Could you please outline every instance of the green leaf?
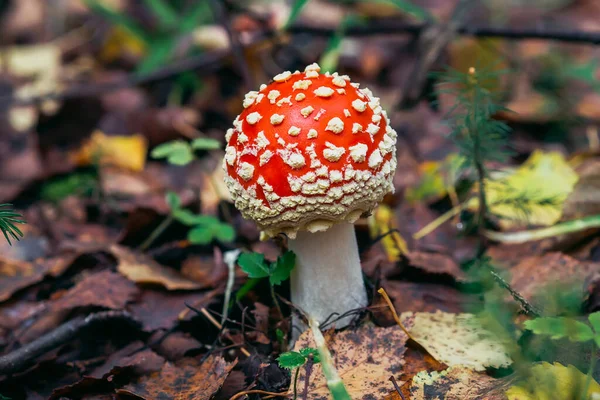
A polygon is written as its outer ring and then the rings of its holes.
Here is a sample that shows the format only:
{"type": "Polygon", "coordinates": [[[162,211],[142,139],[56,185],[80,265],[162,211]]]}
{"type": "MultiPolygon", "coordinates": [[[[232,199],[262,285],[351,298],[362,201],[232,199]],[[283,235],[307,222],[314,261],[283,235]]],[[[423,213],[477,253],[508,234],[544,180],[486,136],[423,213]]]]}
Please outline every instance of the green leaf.
{"type": "Polygon", "coordinates": [[[173,8],[169,4],[162,0],[145,0],[147,5],[163,27],[166,30],[177,26],[179,19],[179,17],[173,8]]]}
{"type": "Polygon", "coordinates": [[[166,193],[165,198],[166,202],[169,206],[172,211],[174,211],[180,208],[181,206],[181,200],[179,196],[175,193],[171,191],[170,191],[166,193]]]}
{"type": "Polygon", "coordinates": [[[106,6],[101,2],[97,0],[84,0],[86,5],[95,13],[103,17],[113,24],[117,25],[122,27],[149,45],[151,44],[151,39],[140,26],[133,20],[127,17],[126,15],[106,6]]]}
{"type": "Polygon", "coordinates": [[[270,271],[264,259],[264,255],[257,253],[244,253],[239,256],[237,261],[243,271],[247,273],[250,278],[262,278],[270,276],[270,271]]]}
{"type": "Polygon", "coordinates": [[[225,223],[219,222],[213,226],[213,233],[216,239],[222,242],[230,242],[234,240],[236,235],[234,228],[230,225],[225,223]]]}
{"type": "Polygon", "coordinates": [[[303,8],[305,7],[309,0],[295,0],[293,5],[292,6],[290,14],[284,28],[286,28],[293,24],[299,16],[303,8]]]}
{"type": "Polygon", "coordinates": [[[211,229],[203,226],[198,226],[198,227],[191,229],[188,233],[187,237],[191,244],[209,244],[213,239],[213,235],[211,229]]]}
{"type": "Polygon", "coordinates": [[[312,348],[308,347],[310,348],[304,348],[300,350],[300,353],[308,359],[309,355],[312,355],[313,359],[313,363],[317,364],[321,361],[320,356],[317,349],[316,348],[312,348]]]}
{"type": "Polygon", "coordinates": [[[571,342],[585,342],[594,339],[594,334],[591,328],[587,325],[579,321],[573,319],[561,317],[543,317],[530,320],[525,322],[525,327],[536,334],[547,335],[554,339],[568,338],[571,342]]]}
{"type": "Polygon", "coordinates": [[[151,153],[151,157],[156,159],[167,158],[168,162],[172,164],[181,166],[189,163],[194,160],[194,155],[190,146],[187,142],[181,140],[177,140],[164,143],[153,149],[151,153]]]}
{"type": "Polygon", "coordinates": [[[289,278],[290,274],[294,267],[296,258],[295,254],[291,251],[287,251],[287,252],[280,256],[275,263],[271,266],[271,273],[269,278],[272,285],[278,285],[289,278]]]}
{"type": "Polygon", "coordinates": [[[596,333],[600,335],[600,311],[592,313],[588,316],[588,319],[593,329],[596,333]]]}
{"type": "Polygon", "coordinates": [[[215,139],[209,138],[197,138],[192,141],[191,144],[192,149],[197,150],[215,150],[220,148],[221,146],[219,141],[215,139]]]}
{"type": "Polygon", "coordinates": [[[215,217],[206,215],[196,214],[186,209],[175,209],[172,214],[174,219],[183,224],[187,226],[193,226],[202,225],[206,227],[214,225],[219,223],[219,220],[215,217]]]}
{"type": "Polygon", "coordinates": [[[282,353],[277,359],[278,363],[281,368],[292,369],[297,368],[303,366],[306,362],[306,357],[300,353],[293,351],[282,353]]]}

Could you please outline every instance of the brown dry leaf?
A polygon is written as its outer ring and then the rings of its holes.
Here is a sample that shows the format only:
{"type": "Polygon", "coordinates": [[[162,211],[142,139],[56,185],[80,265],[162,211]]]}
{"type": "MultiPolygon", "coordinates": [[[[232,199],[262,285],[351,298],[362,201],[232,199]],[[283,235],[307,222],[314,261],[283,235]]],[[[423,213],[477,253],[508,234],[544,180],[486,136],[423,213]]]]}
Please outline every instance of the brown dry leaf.
{"type": "Polygon", "coordinates": [[[87,375],[94,378],[100,379],[126,371],[137,376],[146,375],[160,370],[164,364],[165,359],[146,347],[144,343],[140,341],[135,341],[119,350],[111,354],[103,365],[95,369],[87,375]]]}
{"type": "Polygon", "coordinates": [[[435,313],[416,313],[408,312],[402,313],[400,318],[410,333],[412,338],[424,348],[437,360],[450,366],[463,365],[477,371],[482,371],[489,367],[499,368],[509,366],[512,361],[506,350],[507,345],[492,332],[488,332],[474,314],[452,314],[439,311],[435,313]]]}
{"type": "Polygon", "coordinates": [[[383,282],[383,287],[393,300],[395,307],[399,313],[406,311],[421,312],[434,312],[438,310],[449,312],[457,313],[468,311],[469,307],[476,307],[479,302],[478,298],[461,292],[456,289],[451,287],[433,283],[420,283],[387,280],[383,282]]]}
{"type": "Polygon", "coordinates": [[[33,262],[10,260],[0,258],[0,302],[7,300],[16,292],[39,282],[47,276],[59,277],[73,261],[75,257],[71,255],[59,257],[43,259],[33,262]]]}
{"type": "Polygon", "coordinates": [[[596,159],[590,159],[585,161],[575,169],[579,178],[573,190],[569,195],[566,200],[563,207],[563,220],[569,220],[591,215],[600,214],[600,202],[598,201],[600,194],[600,160],[596,159]]]}
{"type": "Polygon", "coordinates": [[[51,310],[56,311],[60,311],[79,307],[94,306],[112,309],[121,309],[138,294],[139,291],[135,285],[121,275],[110,271],[104,271],[87,276],[73,287],[64,293],[63,296],[53,301],[50,306],[51,310]]]}
{"type": "Polygon", "coordinates": [[[111,253],[118,259],[118,271],[129,279],[137,283],[152,284],[158,284],[163,286],[169,290],[192,290],[202,288],[203,285],[188,279],[184,277],[176,271],[161,265],[149,257],[139,253],[136,253],[122,246],[116,245],[112,245],[110,248],[111,253]]]}
{"type": "MultiPolygon", "coordinates": [[[[369,399],[386,394],[393,388],[389,380],[390,376],[399,374],[404,364],[403,356],[406,349],[405,344],[408,338],[404,332],[397,326],[386,328],[378,328],[370,324],[365,324],[356,329],[333,334],[327,345],[332,354],[337,370],[347,389],[352,399],[369,399]]],[[[309,382],[309,399],[329,399],[329,392],[322,371],[321,366],[317,364],[313,368],[309,382]]],[[[295,350],[315,346],[311,332],[305,331],[295,344],[295,350]]],[[[299,391],[304,390],[305,370],[301,368],[299,376],[299,391]]]]}
{"type": "Polygon", "coordinates": [[[147,153],[147,141],[144,136],[138,134],[127,136],[108,136],[100,131],[95,131],[90,138],[73,156],[74,162],[78,165],[90,165],[95,164],[115,166],[134,171],[141,171],[144,169],[147,153]]]}
{"type": "Polygon", "coordinates": [[[456,261],[450,256],[439,253],[435,253],[414,251],[407,255],[411,265],[428,273],[435,274],[446,274],[452,276],[457,282],[466,282],[468,279],[465,272],[460,267],[456,261]]]}
{"type": "Polygon", "coordinates": [[[578,290],[583,290],[587,284],[590,284],[600,273],[600,263],[590,262],[582,262],[575,259],[562,253],[556,252],[552,253],[548,253],[542,256],[534,256],[525,258],[510,270],[512,277],[510,283],[515,290],[528,300],[538,304],[534,299],[538,296],[544,296],[546,290],[552,286],[556,287],[557,283],[562,287],[567,287],[578,290]]]}
{"type": "Polygon", "coordinates": [[[145,331],[153,331],[159,329],[170,329],[178,322],[176,321],[194,317],[194,313],[183,314],[187,309],[186,304],[192,305],[197,309],[208,306],[217,293],[216,291],[202,292],[192,292],[174,293],[156,290],[144,290],[138,300],[134,303],[127,306],[135,320],[140,322],[145,331]]]}
{"type": "Polygon", "coordinates": [[[193,400],[209,400],[220,388],[234,366],[236,362],[228,363],[221,356],[212,355],[199,366],[193,359],[176,365],[169,362],[165,363],[161,371],[141,379],[135,383],[127,385],[122,389],[117,390],[119,394],[127,394],[134,395],[147,400],[162,399],[193,400]]]}
{"type": "Polygon", "coordinates": [[[430,373],[423,371],[414,377],[409,389],[411,400],[461,400],[474,399],[497,400],[505,400],[506,397],[499,381],[484,374],[479,373],[462,366],[455,366],[441,372],[434,372],[430,373]]]}

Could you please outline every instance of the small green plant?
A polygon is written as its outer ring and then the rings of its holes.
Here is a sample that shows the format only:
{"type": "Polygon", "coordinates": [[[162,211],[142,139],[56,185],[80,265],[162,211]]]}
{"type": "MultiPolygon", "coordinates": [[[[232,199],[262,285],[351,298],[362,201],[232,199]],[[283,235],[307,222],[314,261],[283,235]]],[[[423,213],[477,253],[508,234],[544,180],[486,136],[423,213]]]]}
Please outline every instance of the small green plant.
{"type": "Polygon", "coordinates": [[[188,234],[188,240],[193,244],[208,244],[214,240],[225,242],[230,242],[234,240],[235,236],[235,229],[229,224],[222,222],[217,218],[212,216],[197,214],[181,207],[181,199],[174,192],[170,192],[165,196],[171,210],[171,215],[173,219],[191,228],[188,234]]]}
{"type": "MultiPolygon", "coordinates": [[[[280,316],[284,318],[274,290],[274,286],[279,285],[290,277],[291,272],[295,265],[296,255],[291,251],[287,251],[282,255],[273,263],[268,263],[265,259],[263,254],[255,253],[244,253],[240,255],[237,261],[243,271],[251,278],[256,279],[269,278],[272,299],[278,310],[280,316]]],[[[255,284],[256,281],[252,280],[248,282],[255,284]]]]}
{"type": "Polygon", "coordinates": [[[213,150],[221,148],[218,140],[209,138],[196,138],[192,142],[188,142],[181,140],[177,140],[164,143],[154,148],[151,153],[151,157],[157,159],[166,159],[171,164],[180,166],[187,165],[195,159],[194,150],[213,150]]]}
{"type": "Polygon", "coordinates": [[[22,217],[22,215],[14,211],[11,204],[0,204],[0,230],[10,245],[11,243],[11,238],[17,241],[23,236],[22,231],[15,224],[24,224],[25,222],[22,217]]]}
{"type": "Polygon", "coordinates": [[[580,398],[585,398],[592,380],[597,360],[597,350],[600,345],[600,312],[595,312],[588,315],[588,319],[589,325],[576,319],[564,317],[541,317],[524,322],[525,328],[537,335],[545,335],[554,340],[562,339],[566,338],[572,342],[592,342],[592,350],[590,354],[590,363],[585,384],[580,398]]]}
{"type": "Polygon", "coordinates": [[[291,351],[283,353],[279,356],[277,360],[280,367],[291,370],[296,369],[294,377],[293,388],[294,394],[293,399],[297,399],[297,384],[300,368],[306,364],[312,358],[311,363],[316,364],[320,362],[320,357],[317,348],[304,348],[297,351],[291,351]]]}

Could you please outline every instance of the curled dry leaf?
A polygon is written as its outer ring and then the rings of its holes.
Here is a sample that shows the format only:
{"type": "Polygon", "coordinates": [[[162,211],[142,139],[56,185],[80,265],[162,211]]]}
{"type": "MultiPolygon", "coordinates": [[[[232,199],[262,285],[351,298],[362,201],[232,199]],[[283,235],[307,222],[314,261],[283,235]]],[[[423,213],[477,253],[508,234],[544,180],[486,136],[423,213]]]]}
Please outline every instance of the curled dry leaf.
{"type": "Polygon", "coordinates": [[[505,400],[506,398],[498,380],[490,377],[484,374],[475,372],[465,367],[459,366],[455,366],[441,372],[434,372],[430,373],[423,371],[414,377],[410,386],[410,400],[435,400],[439,399],[450,400],[481,399],[490,400],[505,400]]]}
{"type": "MultiPolygon", "coordinates": [[[[386,328],[378,328],[370,324],[365,324],[354,330],[349,330],[334,334],[327,344],[331,352],[339,375],[343,381],[352,399],[370,399],[374,396],[382,396],[388,393],[391,387],[389,380],[390,376],[399,374],[404,364],[403,356],[406,349],[405,344],[408,338],[404,332],[397,326],[386,328]]],[[[313,368],[310,376],[308,392],[311,400],[329,398],[329,393],[321,367],[318,363],[313,368]]],[[[309,347],[316,347],[311,334],[308,330],[302,334],[295,345],[294,351],[309,347]]],[[[301,367],[299,378],[298,391],[304,390],[305,374],[305,369],[301,367]]]]}
{"type": "Polygon", "coordinates": [[[506,345],[492,332],[485,329],[474,314],[452,314],[439,311],[435,313],[418,313],[406,312],[401,314],[401,320],[410,332],[412,338],[424,348],[437,360],[451,366],[462,365],[477,371],[482,371],[489,367],[500,368],[509,366],[512,361],[506,350],[506,345]]]}
{"type": "Polygon", "coordinates": [[[51,276],[56,277],[62,274],[73,261],[75,256],[68,256],[66,257],[61,257],[45,259],[40,261],[31,262],[12,260],[8,260],[0,258],[0,302],[7,300],[16,292],[39,282],[47,276],[51,276]]]}
{"type": "Polygon", "coordinates": [[[161,265],[149,257],[139,253],[136,253],[124,247],[117,245],[112,245],[109,250],[118,260],[117,270],[129,279],[137,283],[152,284],[158,284],[163,286],[169,290],[191,290],[201,288],[202,285],[184,277],[176,271],[161,265]]]}
{"type": "Polygon", "coordinates": [[[140,379],[137,383],[127,385],[122,389],[118,390],[118,394],[130,394],[146,400],[161,399],[196,400],[209,400],[220,388],[234,366],[236,362],[228,363],[221,356],[212,355],[199,366],[194,360],[188,360],[184,363],[174,364],[166,361],[161,371],[140,379]]]}
{"type": "Polygon", "coordinates": [[[450,256],[444,254],[415,251],[407,255],[411,265],[428,273],[435,274],[446,274],[451,276],[458,282],[464,282],[468,280],[466,273],[462,270],[457,262],[450,256]]]}

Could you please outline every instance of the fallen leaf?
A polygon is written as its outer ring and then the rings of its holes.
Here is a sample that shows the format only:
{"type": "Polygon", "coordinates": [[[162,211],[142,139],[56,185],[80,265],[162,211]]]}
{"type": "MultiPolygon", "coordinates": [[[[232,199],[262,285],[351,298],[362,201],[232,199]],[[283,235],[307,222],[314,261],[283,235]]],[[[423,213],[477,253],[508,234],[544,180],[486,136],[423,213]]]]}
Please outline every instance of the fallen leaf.
{"type": "Polygon", "coordinates": [[[108,136],[100,131],[95,131],[87,142],[72,156],[74,161],[78,165],[91,165],[95,164],[115,166],[134,171],[141,171],[144,169],[147,152],[147,142],[144,136],[140,135],[120,136],[108,136]]]}
{"type": "Polygon", "coordinates": [[[178,292],[172,293],[159,290],[144,290],[139,298],[136,302],[128,305],[127,308],[131,313],[135,320],[140,322],[145,331],[153,331],[159,329],[171,329],[178,321],[190,318],[196,315],[195,313],[189,313],[182,318],[181,314],[187,310],[186,303],[197,309],[208,306],[214,298],[217,292],[213,291],[203,292],[178,292]]]}
{"type": "Polygon", "coordinates": [[[462,365],[477,371],[482,371],[489,367],[500,368],[508,366],[513,363],[506,350],[505,344],[492,332],[485,329],[475,315],[466,313],[460,314],[452,314],[439,311],[434,313],[418,313],[408,312],[402,313],[400,318],[410,333],[412,338],[424,348],[437,360],[451,366],[462,365]]]}
{"type": "Polygon", "coordinates": [[[160,371],[166,360],[146,347],[144,343],[140,341],[136,341],[110,355],[110,356],[103,365],[93,370],[88,376],[98,379],[102,379],[126,371],[138,376],[146,375],[151,373],[160,371]]]}
{"type": "Polygon", "coordinates": [[[386,253],[389,261],[394,262],[398,262],[400,259],[402,254],[407,254],[409,251],[405,241],[397,230],[397,222],[392,208],[384,204],[377,207],[369,218],[369,230],[371,239],[380,239],[386,253]]]}
{"type": "Polygon", "coordinates": [[[0,302],[7,300],[15,293],[20,290],[39,282],[47,276],[57,277],[64,272],[73,261],[76,256],[65,256],[63,257],[49,258],[31,262],[12,260],[7,260],[0,257],[0,302]]]}
{"type": "Polygon", "coordinates": [[[583,291],[586,285],[591,283],[590,280],[595,279],[600,272],[600,263],[592,262],[583,262],[559,252],[554,252],[539,256],[526,257],[514,267],[510,269],[511,277],[510,283],[514,289],[526,299],[540,305],[547,306],[547,302],[540,303],[536,301],[536,297],[545,298],[546,293],[543,293],[551,286],[555,286],[558,284],[562,287],[568,287],[579,291],[583,291]]]}
{"type": "Polygon", "coordinates": [[[446,312],[457,313],[468,311],[470,307],[475,307],[479,305],[480,301],[476,297],[463,293],[456,289],[448,286],[432,283],[421,283],[385,280],[383,284],[383,287],[392,299],[395,307],[400,314],[405,311],[422,312],[434,312],[438,310],[446,312]]]}
{"type": "Polygon", "coordinates": [[[201,288],[203,285],[186,278],[176,271],[161,265],[151,258],[140,253],[136,253],[122,246],[116,245],[112,245],[110,248],[111,253],[118,259],[118,271],[129,279],[137,283],[150,284],[157,284],[163,286],[169,290],[192,290],[201,288]]]}
{"type": "Polygon", "coordinates": [[[411,265],[428,273],[437,274],[444,274],[452,276],[457,282],[466,282],[468,279],[466,274],[460,267],[456,261],[451,257],[447,255],[439,253],[435,253],[414,251],[407,255],[411,265]]]}
{"type": "MultiPolygon", "coordinates": [[[[327,345],[332,354],[336,368],[352,399],[370,399],[377,394],[382,395],[388,393],[392,387],[389,380],[390,376],[399,374],[404,364],[403,355],[406,349],[405,344],[407,340],[406,334],[397,326],[386,328],[378,328],[370,324],[365,324],[356,329],[333,334],[327,345]]],[[[313,367],[309,382],[309,387],[308,391],[311,395],[311,399],[329,399],[329,391],[319,363],[313,367]]],[[[295,351],[309,347],[315,347],[314,341],[310,332],[306,331],[300,337],[294,347],[295,351]]],[[[298,382],[299,382],[298,391],[304,390],[305,370],[301,367],[298,382]]]]}
{"type": "MultiPolygon", "coordinates": [[[[184,357],[186,352],[190,350],[202,348],[203,345],[189,334],[181,332],[173,332],[164,337],[164,332],[158,331],[155,338],[159,343],[156,349],[157,352],[171,361],[175,361],[184,357]]],[[[150,342],[154,341],[151,337],[150,342]]]]}
{"type": "Polygon", "coordinates": [[[505,400],[506,398],[500,387],[501,385],[498,380],[484,374],[475,372],[463,366],[455,366],[441,372],[431,372],[423,371],[415,376],[412,381],[409,391],[411,400],[459,400],[474,399],[497,400],[505,400]]]}
{"type": "Polygon", "coordinates": [[[506,392],[509,400],[543,400],[566,399],[582,398],[581,395],[586,399],[593,394],[600,394],[600,386],[594,378],[590,382],[589,388],[586,394],[582,393],[587,381],[587,376],[575,367],[571,365],[565,366],[558,363],[551,364],[547,362],[542,362],[529,369],[524,381],[513,386],[506,392]]]}
{"type": "Polygon", "coordinates": [[[596,159],[590,159],[583,162],[576,170],[579,176],[579,179],[573,190],[566,199],[563,210],[563,220],[569,220],[591,215],[600,214],[600,202],[598,201],[600,194],[600,160],[596,159]]]}
{"type": "MultiPolygon", "coordinates": [[[[551,225],[559,221],[562,215],[563,204],[568,196],[572,191],[578,179],[577,175],[560,153],[556,152],[545,153],[541,151],[535,151],[522,165],[513,172],[508,172],[504,178],[486,180],[485,189],[490,213],[500,219],[499,224],[505,229],[527,225],[537,225],[546,226],[551,225]]],[[[473,198],[468,204],[469,209],[474,210],[478,208],[478,198],[473,198]]]]}
{"type": "Polygon", "coordinates": [[[98,273],[92,274],[87,276],[73,287],[67,291],[59,298],[50,302],[50,309],[54,311],[59,311],[82,307],[94,306],[112,309],[121,309],[138,294],[139,291],[135,285],[121,275],[110,271],[103,271],[98,273]]]}
{"type": "Polygon", "coordinates": [[[236,362],[228,363],[221,356],[212,355],[199,365],[194,361],[187,359],[185,363],[175,364],[166,362],[161,371],[142,378],[136,383],[130,384],[116,391],[120,394],[127,394],[150,400],[159,399],[198,400],[209,400],[220,388],[234,366],[236,362]]]}

